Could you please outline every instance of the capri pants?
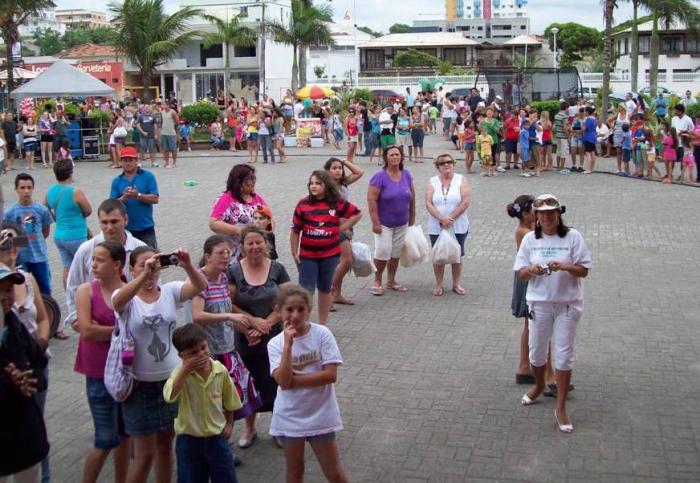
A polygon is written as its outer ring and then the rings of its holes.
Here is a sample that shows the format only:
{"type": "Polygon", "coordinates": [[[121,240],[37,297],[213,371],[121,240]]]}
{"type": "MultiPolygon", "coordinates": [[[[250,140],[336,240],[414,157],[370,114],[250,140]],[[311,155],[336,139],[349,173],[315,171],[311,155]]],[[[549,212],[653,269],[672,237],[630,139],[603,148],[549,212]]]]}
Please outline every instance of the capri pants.
{"type": "Polygon", "coordinates": [[[565,371],[572,370],[574,362],[574,343],[576,326],[582,314],[582,306],[581,302],[565,303],[539,302],[529,302],[531,314],[529,322],[529,355],[530,363],[535,367],[540,367],[546,364],[549,341],[552,340],[552,358],[555,369],[565,371]]]}

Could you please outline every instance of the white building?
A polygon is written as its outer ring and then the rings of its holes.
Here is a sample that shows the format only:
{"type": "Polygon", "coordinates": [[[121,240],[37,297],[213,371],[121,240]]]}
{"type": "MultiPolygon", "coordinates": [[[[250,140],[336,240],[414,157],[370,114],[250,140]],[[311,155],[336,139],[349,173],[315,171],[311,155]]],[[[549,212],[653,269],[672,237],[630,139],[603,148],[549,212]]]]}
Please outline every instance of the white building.
{"type": "Polygon", "coordinates": [[[320,82],[339,83],[344,80],[349,82],[357,77],[359,52],[355,47],[373,38],[370,34],[355,29],[351,22],[346,20],[340,23],[332,23],[328,24],[336,45],[331,47],[327,46],[313,46],[309,49],[307,59],[307,80],[311,82],[316,81],[320,82]],[[315,72],[316,67],[323,68],[323,78],[319,79],[315,72]]]}
{"type": "MultiPolygon", "coordinates": [[[[292,47],[274,42],[269,36],[258,35],[257,45],[253,47],[240,47],[218,44],[205,48],[203,39],[194,40],[181,50],[167,63],[158,68],[161,93],[175,92],[178,98],[187,104],[202,98],[215,96],[219,90],[224,90],[253,101],[264,92],[274,99],[280,99],[291,86],[292,47]],[[225,80],[225,49],[229,60],[229,78],[225,80]]],[[[183,0],[182,6],[191,6],[202,9],[207,14],[227,20],[236,15],[241,15],[241,24],[259,30],[263,19],[287,23],[291,15],[291,0],[183,0]]],[[[202,21],[192,26],[199,31],[216,32],[212,23],[202,21]]],[[[125,71],[133,76],[138,70],[125,61],[125,71]]]]}
{"type": "Polygon", "coordinates": [[[52,29],[62,35],[66,32],[66,25],[56,20],[55,9],[47,9],[42,11],[37,16],[30,16],[23,24],[19,26],[19,31],[20,37],[32,37],[34,33],[37,29],[45,30],[46,29],[52,29]]]}
{"type": "Polygon", "coordinates": [[[445,4],[446,8],[446,20],[469,19],[493,19],[515,17],[527,17],[527,10],[528,0],[446,0],[445,4]]]}
{"type": "Polygon", "coordinates": [[[65,9],[61,10],[56,10],[55,14],[58,21],[68,26],[72,26],[77,25],[91,27],[109,26],[110,25],[105,12],[81,9],[65,9]]]}

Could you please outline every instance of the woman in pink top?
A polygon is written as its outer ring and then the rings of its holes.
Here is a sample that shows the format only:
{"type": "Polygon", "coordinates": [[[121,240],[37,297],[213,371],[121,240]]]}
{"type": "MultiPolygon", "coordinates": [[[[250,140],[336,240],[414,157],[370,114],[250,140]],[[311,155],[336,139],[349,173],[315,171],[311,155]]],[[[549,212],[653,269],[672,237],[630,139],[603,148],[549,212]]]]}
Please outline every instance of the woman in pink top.
{"type": "Polygon", "coordinates": [[[87,454],[84,466],[83,482],[96,482],[111,450],[114,449],[114,479],[117,483],[126,481],[129,459],[130,440],[124,432],[121,414],[121,404],[116,402],[106,390],[103,379],[105,365],[115,322],[114,310],[111,305],[111,295],[124,285],[121,274],[125,264],[126,254],[122,244],[114,241],[104,241],[95,246],[92,257],[92,271],[95,278],[92,282],[80,285],[76,293],[77,319],[80,336],[74,370],[86,376],[86,393],[95,428],[94,446],[87,454]]]}
{"type": "Polygon", "coordinates": [[[253,222],[253,213],[259,206],[268,206],[264,199],[255,192],[256,177],[254,168],[247,164],[238,164],[231,169],[228,178],[225,191],[219,196],[215,202],[210,215],[209,228],[215,233],[232,237],[232,259],[240,259],[240,234],[245,225],[253,222]]]}

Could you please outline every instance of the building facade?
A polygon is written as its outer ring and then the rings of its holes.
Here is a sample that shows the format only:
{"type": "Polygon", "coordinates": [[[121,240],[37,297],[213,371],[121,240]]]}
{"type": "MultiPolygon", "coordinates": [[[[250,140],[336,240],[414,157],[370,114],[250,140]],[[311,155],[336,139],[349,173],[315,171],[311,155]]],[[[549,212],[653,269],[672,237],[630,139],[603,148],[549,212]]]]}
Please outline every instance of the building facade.
{"type": "Polygon", "coordinates": [[[516,17],[527,17],[527,10],[528,0],[445,0],[446,20],[452,21],[462,19],[490,19],[516,17]]]}
{"type": "Polygon", "coordinates": [[[106,26],[110,25],[105,12],[80,9],[64,9],[60,10],[55,10],[55,16],[57,21],[62,23],[68,27],[77,25],[91,27],[106,26]]]}
{"type": "Polygon", "coordinates": [[[42,11],[37,16],[30,16],[24,23],[19,26],[18,30],[21,37],[32,37],[34,33],[37,29],[43,30],[48,29],[52,29],[62,35],[66,32],[66,25],[63,23],[57,20],[54,9],[47,9],[42,11]]]}
{"type": "Polygon", "coordinates": [[[530,24],[529,17],[504,17],[487,19],[481,18],[469,18],[450,20],[420,20],[414,21],[411,30],[413,32],[457,32],[477,41],[486,40],[507,40],[521,35],[525,35],[529,33],[530,24]]]}
{"type": "Polygon", "coordinates": [[[350,83],[357,78],[358,70],[358,58],[359,52],[357,46],[372,39],[371,35],[355,29],[349,21],[338,23],[332,23],[328,25],[335,42],[335,46],[310,46],[307,56],[307,80],[320,82],[339,83],[344,80],[350,83]],[[321,78],[317,77],[316,70],[324,70],[321,78]]]}

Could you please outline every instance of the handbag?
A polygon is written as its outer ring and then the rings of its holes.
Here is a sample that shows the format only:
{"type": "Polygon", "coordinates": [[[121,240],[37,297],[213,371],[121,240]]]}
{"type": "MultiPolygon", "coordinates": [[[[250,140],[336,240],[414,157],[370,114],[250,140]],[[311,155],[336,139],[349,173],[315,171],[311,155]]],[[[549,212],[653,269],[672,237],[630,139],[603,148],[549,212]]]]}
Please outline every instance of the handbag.
{"type": "Polygon", "coordinates": [[[120,126],[116,127],[113,133],[115,138],[119,138],[126,137],[127,135],[127,131],[125,127],[123,126],[120,126]]]}
{"type": "Polygon", "coordinates": [[[126,321],[122,331],[120,318],[118,319],[112,334],[104,372],[104,381],[105,387],[111,396],[118,402],[123,402],[129,397],[133,389],[134,381],[134,376],[132,367],[134,355],[134,342],[133,337],[128,328],[126,321]]]}

